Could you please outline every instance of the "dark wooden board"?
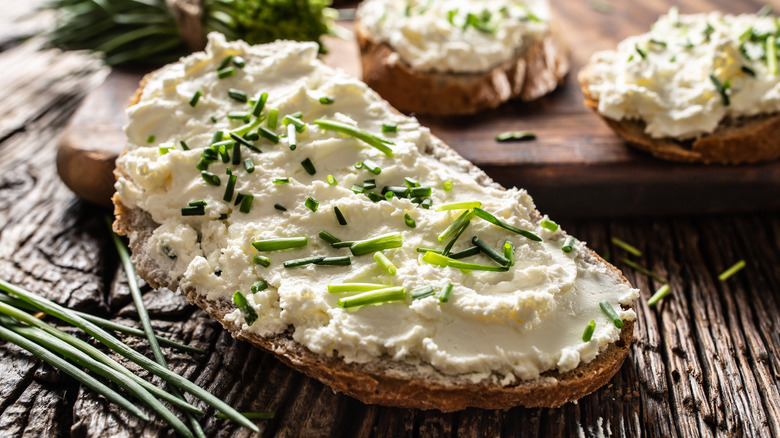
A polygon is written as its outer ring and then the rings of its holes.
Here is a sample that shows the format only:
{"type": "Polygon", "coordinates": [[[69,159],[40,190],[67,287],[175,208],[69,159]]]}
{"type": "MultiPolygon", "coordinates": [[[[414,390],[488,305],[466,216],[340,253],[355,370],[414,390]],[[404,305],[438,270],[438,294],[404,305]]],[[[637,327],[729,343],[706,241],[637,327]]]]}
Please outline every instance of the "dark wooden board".
{"type": "MultiPolygon", "coordinates": [[[[585,217],[648,214],[666,214],[727,212],[780,209],[780,162],[735,166],[688,164],[663,161],[629,148],[594,114],[584,107],[582,94],[576,80],[576,74],[596,50],[610,49],[627,36],[647,31],[658,15],[667,11],[672,2],[611,2],[601,1],[555,2],[556,12],[571,48],[572,70],[561,87],[551,94],[531,103],[511,102],[493,110],[466,117],[438,117],[419,115],[418,119],[436,135],[505,186],[515,186],[527,189],[541,210],[558,217],[569,216],[585,217]],[[508,130],[529,130],[537,133],[537,140],[528,142],[500,143],[494,140],[495,134],[508,130]]],[[[117,71],[105,85],[89,96],[71,124],[73,129],[63,137],[63,141],[88,144],[105,144],[105,132],[112,129],[121,134],[122,119],[117,118],[137,84],[142,72],[117,71]],[[95,126],[107,127],[96,131],[95,126]]],[[[330,52],[324,59],[326,63],[339,67],[358,78],[361,73],[355,41],[329,38],[326,42],[330,52]]],[[[765,3],[757,0],[708,2],[724,11],[734,13],[755,12],[765,3]]],[[[680,2],[681,13],[710,11],[714,8],[703,1],[680,2]]],[[[341,22],[344,27],[351,28],[351,22],[341,22]]]]}

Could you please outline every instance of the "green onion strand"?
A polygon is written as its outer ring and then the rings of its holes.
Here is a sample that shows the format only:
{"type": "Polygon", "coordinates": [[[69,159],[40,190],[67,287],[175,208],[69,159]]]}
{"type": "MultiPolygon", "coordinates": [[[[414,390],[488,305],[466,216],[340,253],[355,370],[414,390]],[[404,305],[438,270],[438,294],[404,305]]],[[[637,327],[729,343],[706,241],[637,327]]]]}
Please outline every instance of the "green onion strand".
{"type": "Polygon", "coordinates": [[[624,324],[621,318],[617,314],[611,304],[607,301],[602,301],[598,304],[604,314],[610,319],[617,328],[622,328],[624,324]]]}

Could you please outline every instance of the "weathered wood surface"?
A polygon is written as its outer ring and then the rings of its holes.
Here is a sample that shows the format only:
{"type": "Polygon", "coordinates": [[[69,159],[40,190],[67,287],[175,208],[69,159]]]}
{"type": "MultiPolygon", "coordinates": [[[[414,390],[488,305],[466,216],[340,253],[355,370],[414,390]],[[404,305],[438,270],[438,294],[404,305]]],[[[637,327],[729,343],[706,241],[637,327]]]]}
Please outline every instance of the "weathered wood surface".
{"type": "MultiPolygon", "coordinates": [[[[634,343],[628,359],[613,380],[598,392],[558,409],[467,410],[451,414],[370,406],[334,392],[244,343],[233,341],[220,326],[170,291],[144,289],[146,303],[158,332],[207,350],[205,355],[184,354],[163,348],[171,368],[244,411],[271,410],[278,414],[274,420],[259,423],[263,436],[387,437],[408,436],[780,436],[780,216],[774,212],[735,215],[560,221],[565,228],[602,254],[608,251],[632,283],[641,289],[634,343]],[[643,303],[660,284],[620,264],[625,254],[608,243],[613,235],[632,242],[645,253],[638,261],[669,280],[673,295],[652,310],[643,303]],[[717,274],[742,257],[748,262],[745,270],[726,282],[717,281],[717,274]]],[[[100,82],[105,72],[84,56],[37,51],[37,41],[8,45],[0,55],[0,235],[0,276],[68,306],[129,322],[136,320],[131,300],[103,223],[104,211],[78,201],[57,179],[54,162],[56,140],[83,96],[100,82]]],[[[144,424],[15,347],[0,342],[0,436],[166,436],[172,433],[157,421],[144,424]]],[[[208,436],[250,436],[248,432],[226,421],[214,419],[212,409],[201,420],[208,436]]],[[[707,9],[705,1],[689,3],[699,9],[707,9]]]]}

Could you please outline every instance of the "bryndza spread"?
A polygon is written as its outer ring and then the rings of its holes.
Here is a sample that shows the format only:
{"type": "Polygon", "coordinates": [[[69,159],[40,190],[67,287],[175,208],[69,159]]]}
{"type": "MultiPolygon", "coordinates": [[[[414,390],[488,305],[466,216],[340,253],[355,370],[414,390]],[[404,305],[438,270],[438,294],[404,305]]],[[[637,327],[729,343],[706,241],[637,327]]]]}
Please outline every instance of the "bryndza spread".
{"type": "Polygon", "coordinates": [[[767,59],[768,42],[774,42],[780,30],[774,17],[759,17],[755,15],[723,15],[719,12],[690,15],[678,15],[674,9],[655,23],[649,33],[628,38],[620,43],[616,51],[599,52],[594,55],[582,81],[589,84],[587,89],[592,99],[598,101],[598,112],[613,120],[640,119],[646,123],[645,133],[654,138],[672,137],[678,139],[692,138],[713,132],[724,118],[735,118],[780,112],[780,77],[777,73],[777,63],[767,59]]]}
{"type": "Polygon", "coordinates": [[[505,0],[368,0],[359,5],[357,15],[362,25],[375,41],[387,44],[400,55],[401,59],[415,70],[427,72],[454,73],[484,73],[519,56],[533,43],[541,39],[549,30],[550,9],[547,0],[506,1],[505,0]]]}
{"type": "MultiPolygon", "coordinates": [[[[591,256],[579,241],[570,254],[561,251],[564,233],[543,228],[532,201],[525,191],[481,185],[461,159],[431,156],[428,147],[437,140],[413,118],[400,115],[362,83],[319,62],[316,43],[281,42],[251,47],[241,42],[227,43],[221,35],[211,34],[206,52],[194,54],[149,76],[139,103],[129,108],[128,147],[119,164],[128,174],[119,177],[115,187],[124,206],[146,210],[159,225],[148,242],[160,266],[172,266],[171,277],[213,300],[227,299],[240,289],[259,318],[250,326],[239,308],[228,315],[228,322],[263,336],[292,330],[294,340],[316,353],[341,357],[349,363],[393,359],[419,364],[419,369],[467,376],[476,382],[489,378],[507,385],[519,379],[532,379],[549,370],[567,371],[592,360],[619,337],[621,331],[599,310],[599,302],[607,300],[623,320],[634,320],[634,311],[621,309],[637,297],[637,291],[609,275],[606,264],[585,263],[591,256]],[[448,240],[441,242],[436,237],[466,210],[435,211],[442,203],[480,201],[481,208],[505,222],[541,236],[537,242],[475,217],[453,248],[453,252],[470,247],[473,235],[500,251],[505,241],[513,242],[515,264],[505,272],[467,271],[426,263],[417,248],[443,249],[448,240]],[[254,170],[217,159],[207,169],[222,180],[220,186],[209,184],[196,167],[217,130],[227,133],[245,124],[235,113],[252,112],[254,98],[268,92],[260,126],[267,127],[269,114],[278,109],[279,118],[299,112],[307,129],[297,134],[297,148],[290,150],[287,125],[266,128],[281,136],[277,145],[263,137],[251,142],[261,153],[241,145],[241,160],[252,158],[254,170]],[[407,293],[406,300],[348,310],[337,305],[338,300],[351,294],[328,293],[328,285],[348,283],[378,283],[412,289],[430,285],[438,292],[450,281],[454,286],[449,301],[441,302],[436,295],[415,300],[407,293]],[[403,245],[382,251],[398,269],[390,276],[369,254],[351,257],[351,266],[308,265],[285,268],[283,262],[313,256],[351,256],[349,248],[334,248],[317,235],[323,229],[345,241],[363,240],[390,233],[401,233],[403,245]],[[324,129],[311,122],[319,119],[342,122],[388,139],[392,157],[354,137],[324,129]],[[431,190],[428,210],[418,200],[394,197],[373,202],[366,192],[380,193],[383,186],[404,186],[407,179],[431,190]],[[271,259],[269,267],[253,263],[255,241],[307,236],[306,247],[259,253],[271,259]],[[243,58],[246,65],[220,80],[216,67],[228,55],[243,58]],[[229,168],[236,177],[235,194],[224,202],[229,168]],[[237,194],[255,196],[246,214],[235,202],[237,194]],[[203,215],[183,216],[182,209],[201,200],[203,215]],[[583,330],[592,319],[597,326],[590,342],[582,342],[583,330]],[[375,162],[382,170],[378,175],[356,166],[356,162],[375,162]],[[251,286],[259,280],[267,281],[268,288],[252,293],[251,286]],[[300,163],[308,158],[316,171],[312,176],[300,163]],[[340,225],[333,208],[341,210],[348,224],[340,225]],[[236,89],[247,94],[250,102],[234,99],[236,89]],[[382,133],[382,125],[397,125],[397,132],[382,133]],[[197,90],[202,94],[194,106],[189,103],[197,90]],[[414,229],[406,224],[405,213],[415,221],[414,229]],[[355,193],[353,186],[365,186],[365,193],[355,193]],[[327,175],[335,177],[335,185],[328,184],[327,175]],[[449,191],[443,188],[447,181],[454,183],[449,191]]],[[[483,254],[461,259],[465,262],[499,266],[483,254]]]]}

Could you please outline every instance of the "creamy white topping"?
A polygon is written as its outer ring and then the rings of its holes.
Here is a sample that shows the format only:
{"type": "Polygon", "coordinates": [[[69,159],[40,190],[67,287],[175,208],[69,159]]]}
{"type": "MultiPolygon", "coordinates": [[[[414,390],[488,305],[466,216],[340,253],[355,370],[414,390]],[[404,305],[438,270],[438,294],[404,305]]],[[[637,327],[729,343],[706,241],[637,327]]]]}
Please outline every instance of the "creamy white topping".
{"type": "Polygon", "coordinates": [[[646,123],[646,133],[655,138],[670,137],[681,139],[697,137],[714,131],[723,119],[780,112],[780,75],[770,69],[766,56],[766,38],[774,38],[779,33],[775,18],[752,15],[732,16],[714,12],[708,14],[678,15],[673,11],[657,20],[649,33],[628,38],[620,43],[616,51],[598,52],[592,56],[590,68],[583,73],[583,78],[588,84],[588,93],[598,101],[598,112],[614,120],[639,119],[646,123]],[[728,105],[711,76],[724,86],[728,105]]]}
{"type": "MultiPolygon", "coordinates": [[[[146,248],[161,266],[170,266],[172,277],[212,299],[229,299],[237,289],[243,291],[260,318],[249,327],[237,308],[227,320],[261,336],[279,333],[292,327],[294,339],[317,354],[335,354],[352,363],[386,359],[429,365],[445,374],[463,374],[476,381],[499,378],[503,384],[536,377],[547,369],[572,370],[618,339],[620,331],[601,312],[597,303],[607,299],[625,321],[635,319],[633,310],[620,310],[637,297],[637,291],[614,279],[604,266],[586,263],[586,250],[580,242],[570,254],[560,250],[564,234],[541,228],[531,198],[522,190],[485,187],[466,171],[463,160],[445,157],[440,161],[423,152],[432,141],[431,133],[414,119],[397,113],[362,83],[322,64],[317,58],[317,44],[286,42],[251,47],[241,42],[226,43],[220,35],[211,35],[206,52],[192,55],[153,74],[146,83],[140,102],[129,109],[128,150],[119,160],[129,175],[118,180],[116,187],[123,204],[148,211],[159,225],[146,248]],[[425,209],[407,199],[373,202],[364,194],[356,194],[349,188],[375,178],[378,192],[386,185],[403,186],[405,177],[432,188],[432,204],[480,200],[483,209],[512,225],[532,231],[544,239],[538,243],[475,217],[452,251],[468,248],[474,235],[496,248],[511,240],[516,264],[507,272],[463,271],[426,264],[415,248],[444,248],[436,237],[462,212],[425,209]],[[265,114],[277,108],[281,117],[300,111],[308,128],[297,136],[297,148],[291,152],[284,137],[277,145],[263,139],[254,142],[262,154],[242,147],[242,158],[252,158],[255,172],[217,160],[207,168],[223,180],[219,188],[205,182],[196,166],[216,130],[230,131],[244,123],[227,120],[227,112],[250,111],[251,105],[228,98],[228,89],[239,89],[251,97],[268,92],[265,114]],[[317,236],[323,229],[344,240],[359,240],[396,232],[402,233],[403,247],[383,251],[398,268],[394,277],[381,269],[370,254],[352,257],[352,265],[283,268],[284,261],[312,256],[350,256],[349,249],[335,249],[317,236]],[[347,310],[337,305],[338,299],[350,294],[327,293],[328,285],[354,282],[380,283],[412,289],[430,284],[438,291],[449,282],[455,284],[449,302],[441,303],[436,296],[347,310]],[[310,124],[316,119],[343,121],[392,140],[393,158],[363,142],[310,124]],[[269,267],[253,264],[254,240],[307,236],[308,244],[301,248],[261,253],[272,261],[269,267]],[[233,202],[223,202],[228,168],[237,176],[236,193],[255,195],[250,212],[242,214],[233,202]],[[219,80],[214,67],[228,54],[241,55],[247,63],[235,76],[219,80]],[[206,201],[204,216],[182,216],[181,209],[191,201],[206,201]],[[372,160],[382,167],[379,175],[355,167],[356,161],[372,160]],[[596,330],[590,342],[580,340],[589,320],[596,320],[596,330]],[[268,289],[251,294],[251,285],[261,278],[269,284],[268,289]],[[317,172],[310,176],[299,163],[309,157],[317,172]],[[383,123],[398,124],[398,133],[381,134],[383,123]],[[315,213],[303,204],[309,196],[320,202],[315,213]],[[349,224],[339,225],[333,209],[338,206],[349,224]],[[187,104],[197,89],[203,94],[195,108],[187,104]],[[404,213],[416,220],[416,229],[406,226],[404,213]],[[271,182],[279,177],[289,177],[288,185],[271,182]],[[334,99],[329,106],[318,101],[323,95],[334,99]],[[336,177],[337,186],[326,183],[327,174],[336,177]],[[450,192],[443,189],[444,181],[455,182],[450,192]],[[191,150],[181,150],[180,141],[184,140],[191,150]],[[275,210],[274,204],[285,206],[287,211],[275,210]],[[161,155],[159,147],[174,148],[161,155]]],[[[482,254],[462,261],[491,265],[497,264],[482,254]]],[[[284,136],[285,127],[278,126],[274,132],[284,136]]]]}
{"type": "Polygon", "coordinates": [[[394,49],[407,64],[419,71],[434,72],[477,73],[485,72],[522,54],[532,43],[540,39],[549,29],[550,8],[547,0],[532,0],[518,1],[496,0],[367,0],[360,4],[357,14],[371,38],[378,42],[386,43],[394,49]]]}

